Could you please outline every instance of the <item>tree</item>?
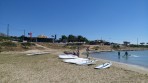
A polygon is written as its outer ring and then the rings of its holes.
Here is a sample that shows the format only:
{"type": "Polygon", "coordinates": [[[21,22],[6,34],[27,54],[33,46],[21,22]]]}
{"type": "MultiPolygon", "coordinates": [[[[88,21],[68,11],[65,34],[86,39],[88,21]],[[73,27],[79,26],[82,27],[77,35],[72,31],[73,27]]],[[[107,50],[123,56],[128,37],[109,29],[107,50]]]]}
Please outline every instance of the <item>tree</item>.
{"type": "Polygon", "coordinates": [[[63,42],[67,42],[67,38],[68,40],[67,36],[63,35],[61,37],[61,41],[63,42]]]}
{"type": "Polygon", "coordinates": [[[62,40],[67,39],[67,36],[63,35],[62,34],[62,38],[61,36],[62,40]]]}
{"type": "Polygon", "coordinates": [[[20,42],[24,42],[23,41],[25,37],[23,34],[22,36],[18,37],[18,39],[14,37],[14,40],[19,40],[20,42]]]}
{"type": "Polygon", "coordinates": [[[60,39],[59,37],[59,41],[62,42],[87,42],[88,44],[88,42],[87,38],[84,37],[80,35],[76,36],[72,35],[69,35],[68,37],[64,35],[62,35],[60,39]]]}
{"type": "Polygon", "coordinates": [[[80,35],[77,37],[77,41],[82,42],[84,42],[84,37],[80,35]]]}
{"type": "Polygon", "coordinates": [[[89,42],[87,38],[85,37],[83,37],[84,42],[88,43],[89,42]]]}
{"type": "Polygon", "coordinates": [[[146,43],[142,42],[139,44],[143,45],[146,43]]]}
{"type": "Polygon", "coordinates": [[[69,35],[68,38],[68,42],[75,42],[76,40],[76,36],[72,35],[69,35]]]}

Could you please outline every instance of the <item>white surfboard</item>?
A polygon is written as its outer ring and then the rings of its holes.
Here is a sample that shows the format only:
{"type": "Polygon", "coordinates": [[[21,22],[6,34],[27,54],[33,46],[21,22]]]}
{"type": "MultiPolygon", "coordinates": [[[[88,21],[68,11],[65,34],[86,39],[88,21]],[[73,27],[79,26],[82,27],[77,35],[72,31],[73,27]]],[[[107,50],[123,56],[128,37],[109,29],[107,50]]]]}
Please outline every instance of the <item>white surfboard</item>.
{"type": "Polygon", "coordinates": [[[75,63],[78,65],[91,65],[96,64],[94,63],[98,60],[83,60],[75,63]]]}
{"type": "Polygon", "coordinates": [[[78,58],[78,56],[70,54],[66,55],[68,54],[62,54],[64,55],[59,55],[59,58],[64,59],[71,59],[78,58]]]}
{"type": "Polygon", "coordinates": [[[81,58],[76,58],[74,59],[64,59],[63,61],[67,63],[79,63],[86,60],[90,60],[89,59],[81,58]]]}
{"type": "Polygon", "coordinates": [[[28,55],[39,55],[48,54],[50,52],[36,52],[27,54],[28,55]]]}
{"type": "Polygon", "coordinates": [[[103,69],[108,68],[113,64],[110,62],[106,62],[108,63],[105,63],[101,65],[96,66],[95,69],[103,69]]]}

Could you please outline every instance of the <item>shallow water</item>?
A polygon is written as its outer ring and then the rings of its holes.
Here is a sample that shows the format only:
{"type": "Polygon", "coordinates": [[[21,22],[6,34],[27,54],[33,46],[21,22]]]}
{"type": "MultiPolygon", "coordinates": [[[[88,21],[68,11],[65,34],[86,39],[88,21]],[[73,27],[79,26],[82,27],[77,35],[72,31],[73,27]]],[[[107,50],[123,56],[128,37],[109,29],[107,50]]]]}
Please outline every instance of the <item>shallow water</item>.
{"type": "Polygon", "coordinates": [[[120,51],[120,56],[118,55],[118,51],[110,52],[106,52],[92,53],[89,55],[95,58],[98,58],[110,60],[114,61],[119,62],[130,64],[141,66],[147,68],[148,68],[148,50],[144,50],[146,51],[126,51],[128,52],[128,56],[125,56],[125,51],[120,51]]]}

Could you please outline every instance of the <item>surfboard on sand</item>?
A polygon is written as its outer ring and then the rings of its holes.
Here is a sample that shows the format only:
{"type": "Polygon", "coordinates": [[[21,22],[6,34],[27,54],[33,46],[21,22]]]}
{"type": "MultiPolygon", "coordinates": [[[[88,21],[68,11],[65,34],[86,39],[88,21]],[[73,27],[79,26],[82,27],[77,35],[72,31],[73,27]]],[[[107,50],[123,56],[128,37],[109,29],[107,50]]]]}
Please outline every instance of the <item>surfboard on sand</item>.
{"type": "Polygon", "coordinates": [[[107,63],[102,64],[95,67],[95,69],[104,69],[108,68],[113,64],[111,62],[107,62],[107,63]]]}
{"type": "Polygon", "coordinates": [[[98,60],[84,60],[82,61],[76,62],[77,65],[91,65],[96,64],[94,63],[98,60]]]}
{"type": "Polygon", "coordinates": [[[94,63],[98,60],[90,60],[86,58],[77,58],[73,59],[64,59],[63,61],[67,63],[71,63],[79,65],[91,65],[96,64],[94,63]]]}
{"type": "Polygon", "coordinates": [[[89,59],[81,58],[76,58],[74,59],[64,59],[63,61],[67,63],[78,63],[86,60],[90,60],[89,59]]]}
{"type": "Polygon", "coordinates": [[[28,55],[42,55],[50,53],[48,52],[32,52],[34,53],[25,54],[28,55]]]}
{"type": "Polygon", "coordinates": [[[71,59],[78,58],[78,56],[70,54],[63,54],[58,56],[60,57],[58,58],[65,59],[71,59]]]}

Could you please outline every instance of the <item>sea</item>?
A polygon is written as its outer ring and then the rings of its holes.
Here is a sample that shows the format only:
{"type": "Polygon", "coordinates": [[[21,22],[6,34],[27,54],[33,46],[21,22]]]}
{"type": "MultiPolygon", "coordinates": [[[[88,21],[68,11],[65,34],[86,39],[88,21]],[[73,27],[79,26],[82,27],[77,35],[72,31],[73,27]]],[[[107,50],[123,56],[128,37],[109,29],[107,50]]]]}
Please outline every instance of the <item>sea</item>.
{"type": "Polygon", "coordinates": [[[145,51],[128,51],[127,50],[128,54],[129,55],[125,55],[125,52],[127,51],[125,51],[120,51],[120,55],[118,55],[118,51],[106,52],[96,52],[90,53],[90,56],[96,58],[104,59],[118,62],[129,64],[140,66],[146,68],[148,68],[148,50],[143,50],[145,51]]]}

